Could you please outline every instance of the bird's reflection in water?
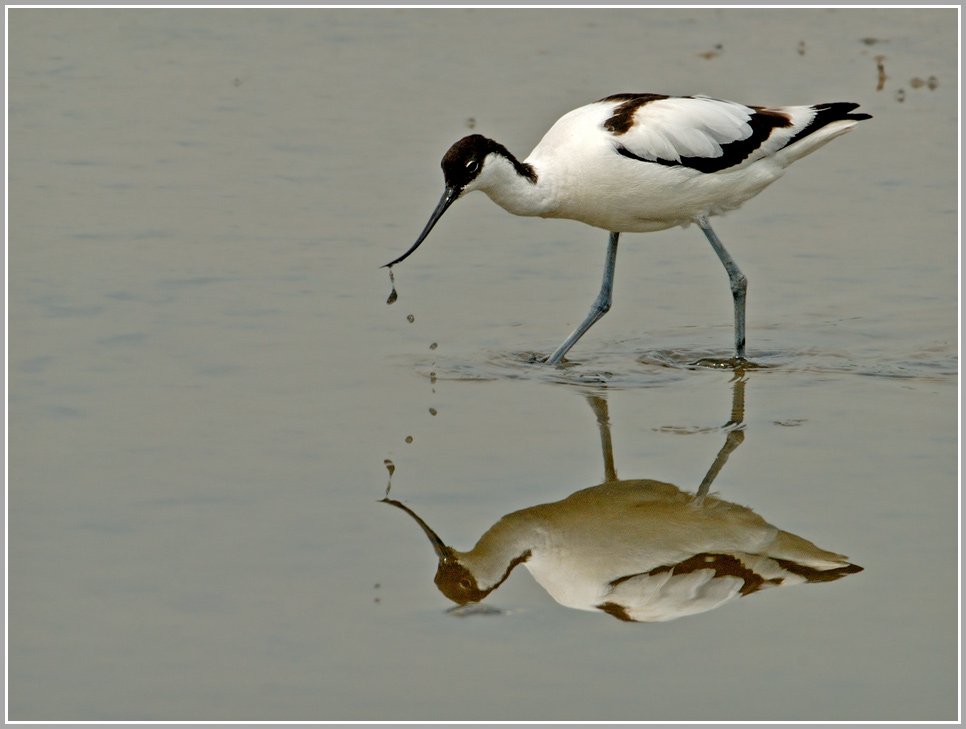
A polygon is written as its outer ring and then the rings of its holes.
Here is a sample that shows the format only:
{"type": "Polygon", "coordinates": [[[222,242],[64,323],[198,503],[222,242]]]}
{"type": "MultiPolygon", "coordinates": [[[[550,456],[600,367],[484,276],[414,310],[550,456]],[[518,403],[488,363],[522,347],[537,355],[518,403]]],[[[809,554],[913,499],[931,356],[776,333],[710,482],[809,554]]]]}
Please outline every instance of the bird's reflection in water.
{"type": "Polygon", "coordinates": [[[665,621],[710,610],[765,588],[815,582],[828,582],[862,570],[842,555],[820,549],[808,540],[774,527],[750,509],[709,494],[710,487],[733,450],[742,442],[744,380],[739,376],[734,383],[733,411],[725,443],[695,494],[686,492],[671,484],[647,479],[619,480],[614,466],[606,401],[594,395],[587,396],[599,422],[606,477],[602,484],[578,491],[559,502],[538,505],[506,515],[487,531],[468,553],[447,546],[419,516],[397,500],[382,500],[409,513],[426,533],[439,559],[435,583],[441,592],[459,605],[478,603],[504,582],[516,565],[523,564],[558,603],[576,609],[603,611],[623,621],[665,621]]]}

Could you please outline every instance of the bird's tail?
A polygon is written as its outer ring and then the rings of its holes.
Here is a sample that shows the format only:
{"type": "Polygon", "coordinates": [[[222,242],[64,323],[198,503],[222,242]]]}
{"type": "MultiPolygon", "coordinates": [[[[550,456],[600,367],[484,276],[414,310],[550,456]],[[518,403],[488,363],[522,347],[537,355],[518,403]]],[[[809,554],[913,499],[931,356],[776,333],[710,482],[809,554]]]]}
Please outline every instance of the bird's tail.
{"type": "Polygon", "coordinates": [[[851,130],[860,121],[872,118],[869,114],[853,111],[860,105],[852,102],[830,102],[811,106],[814,113],[812,120],[797,133],[794,139],[775,155],[777,161],[786,166],[809,154],[833,139],[851,130]]]}

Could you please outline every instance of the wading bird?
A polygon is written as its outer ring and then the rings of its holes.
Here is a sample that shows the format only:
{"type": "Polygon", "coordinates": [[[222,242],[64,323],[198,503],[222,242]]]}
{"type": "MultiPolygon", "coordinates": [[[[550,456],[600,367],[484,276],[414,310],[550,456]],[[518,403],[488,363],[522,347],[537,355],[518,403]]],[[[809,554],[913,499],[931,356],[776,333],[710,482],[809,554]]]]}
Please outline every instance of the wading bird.
{"type": "Polygon", "coordinates": [[[451,204],[468,192],[480,189],[499,205],[514,215],[573,219],[611,232],[601,289],[586,318],[545,361],[558,364],[574,344],[610,309],[618,240],[621,233],[655,231],[697,223],[728,272],[735,310],[735,364],[744,363],[746,278],[710,226],[708,218],[737,208],[780,177],[788,166],[871,116],[853,111],[859,104],[839,101],[808,106],[756,107],[702,96],[682,97],[640,93],[614,95],[567,113],[557,121],[523,163],[517,160],[503,145],[475,133],[455,143],[441,160],[446,190],[418,239],[406,253],[385,266],[392,268],[416,250],[451,204]]]}

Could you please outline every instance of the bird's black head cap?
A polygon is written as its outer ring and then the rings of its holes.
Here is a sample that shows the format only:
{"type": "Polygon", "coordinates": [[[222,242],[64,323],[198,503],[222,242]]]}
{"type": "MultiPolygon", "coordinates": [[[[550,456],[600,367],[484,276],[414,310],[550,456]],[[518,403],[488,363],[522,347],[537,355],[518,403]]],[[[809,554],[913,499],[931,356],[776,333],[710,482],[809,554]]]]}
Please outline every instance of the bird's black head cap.
{"type": "Polygon", "coordinates": [[[482,135],[474,134],[463,138],[454,144],[446,153],[441,161],[441,165],[447,187],[462,190],[480,175],[485,161],[488,155],[495,153],[507,159],[521,176],[535,182],[536,176],[531,166],[521,163],[502,145],[482,135]]]}

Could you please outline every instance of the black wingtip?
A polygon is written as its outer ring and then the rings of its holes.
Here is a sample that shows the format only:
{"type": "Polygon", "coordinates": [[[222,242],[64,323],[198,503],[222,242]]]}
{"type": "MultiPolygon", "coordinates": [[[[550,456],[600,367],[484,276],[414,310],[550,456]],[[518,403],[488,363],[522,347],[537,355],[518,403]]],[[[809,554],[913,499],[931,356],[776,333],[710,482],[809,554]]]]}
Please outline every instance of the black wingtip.
{"type": "Polygon", "coordinates": [[[846,119],[856,121],[871,119],[872,115],[862,112],[854,112],[860,105],[854,102],[829,102],[827,103],[819,104],[814,107],[821,116],[823,124],[846,119]]]}

